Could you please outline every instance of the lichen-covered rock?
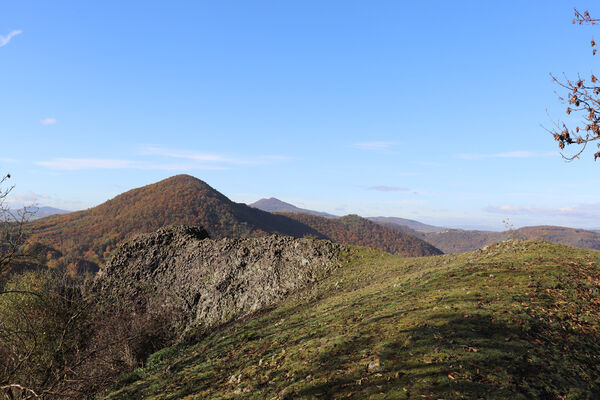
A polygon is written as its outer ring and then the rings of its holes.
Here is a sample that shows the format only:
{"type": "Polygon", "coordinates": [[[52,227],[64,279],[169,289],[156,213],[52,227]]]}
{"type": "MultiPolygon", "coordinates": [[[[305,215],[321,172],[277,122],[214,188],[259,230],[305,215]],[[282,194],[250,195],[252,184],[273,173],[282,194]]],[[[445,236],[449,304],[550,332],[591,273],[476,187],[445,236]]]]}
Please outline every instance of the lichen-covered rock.
{"type": "Polygon", "coordinates": [[[239,316],[253,312],[281,301],[289,294],[305,287],[326,274],[338,265],[337,258],[343,246],[322,240],[302,239],[275,235],[264,237],[211,240],[204,229],[174,225],[150,234],[140,235],[121,246],[96,279],[94,286],[102,301],[117,302],[133,302],[139,312],[165,307],[179,310],[173,320],[180,332],[193,328],[207,329],[239,316]]]}

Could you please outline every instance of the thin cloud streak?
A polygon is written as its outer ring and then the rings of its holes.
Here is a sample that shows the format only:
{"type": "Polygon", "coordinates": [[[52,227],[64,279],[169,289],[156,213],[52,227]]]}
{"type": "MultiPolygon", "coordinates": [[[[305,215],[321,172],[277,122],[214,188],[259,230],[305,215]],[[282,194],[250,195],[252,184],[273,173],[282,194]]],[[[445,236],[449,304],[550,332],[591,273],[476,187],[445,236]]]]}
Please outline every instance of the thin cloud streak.
{"type": "Polygon", "coordinates": [[[29,205],[37,203],[41,200],[45,200],[50,199],[50,196],[46,194],[40,194],[29,191],[29,192],[18,194],[13,194],[10,198],[6,200],[7,203],[13,205],[17,204],[20,205],[29,205]]]}
{"type": "Polygon", "coordinates": [[[57,123],[57,120],[54,118],[43,118],[45,119],[41,119],[40,122],[43,125],[52,125],[57,123]]]}
{"type": "Polygon", "coordinates": [[[390,186],[381,185],[377,186],[372,186],[367,189],[369,190],[385,192],[406,192],[410,190],[410,189],[404,187],[394,186],[390,186]]]}
{"type": "Polygon", "coordinates": [[[0,47],[2,47],[6,45],[10,42],[12,38],[22,33],[22,30],[13,30],[4,36],[0,35],[0,47]]]}
{"type": "Polygon", "coordinates": [[[168,149],[159,147],[151,146],[147,146],[142,149],[142,154],[147,155],[153,155],[167,157],[172,158],[187,159],[196,161],[209,162],[223,162],[234,163],[237,161],[228,158],[221,155],[204,153],[198,153],[187,151],[168,149]]]}
{"type": "Polygon", "coordinates": [[[162,148],[155,146],[145,146],[140,154],[146,156],[162,157],[163,162],[155,160],[149,161],[141,160],[90,158],[54,158],[50,160],[38,161],[34,164],[55,170],[78,170],[101,169],[128,169],[151,170],[181,171],[200,170],[226,170],[235,165],[257,165],[290,160],[291,158],[280,155],[265,155],[256,157],[252,159],[237,159],[215,154],[162,148]],[[169,158],[174,162],[169,162],[169,158]]]}
{"type": "Polygon", "coordinates": [[[144,146],[141,151],[141,155],[152,155],[161,157],[190,160],[207,163],[219,163],[237,165],[255,165],[273,162],[289,161],[293,158],[282,155],[263,155],[252,158],[237,158],[229,157],[219,154],[215,154],[174,149],[165,148],[158,146],[144,146]]]}
{"type": "Polygon", "coordinates": [[[12,209],[18,209],[24,207],[33,207],[46,206],[58,208],[64,210],[80,210],[88,207],[90,205],[77,200],[66,200],[58,198],[48,194],[29,191],[24,193],[17,193],[11,194],[10,198],[6,200],[12,209]]]}

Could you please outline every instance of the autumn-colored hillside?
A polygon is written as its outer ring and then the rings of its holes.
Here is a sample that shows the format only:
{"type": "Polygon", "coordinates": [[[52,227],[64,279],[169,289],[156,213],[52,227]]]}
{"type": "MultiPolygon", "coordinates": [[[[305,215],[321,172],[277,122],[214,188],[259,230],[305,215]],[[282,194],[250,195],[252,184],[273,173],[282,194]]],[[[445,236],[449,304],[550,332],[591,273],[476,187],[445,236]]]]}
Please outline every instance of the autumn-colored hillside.
{"type": "Polygon", "coordinates": [[[543,240],[555,243],[559,243],[581,248],[589,249],[600,250],[600,232],[581,229],[576,229],[557,226],[533,226],[518,229],[516,232],[522,236],[528,239],[543,240]]]}
{"type": "Polygon", "coordinates": [[[394,254],[412,257],[436,255],[443,254],[439,249],[413,235],[406,234],[394,229],[377,224],[357,215],[350,215],[335,219],[326,218],[313,215],[294,213],[281,213],[279,214],[298,221],[309,226],[324,236],[336,242],[354,245],[371,247],[394,254]]]}
{"type": "Polygon", "coordinates": [[[167,225],[176,224],[199,225],[205,228],[212,238],[258,236],[271,233],[280,233],[297,237],[312,235],[323,238],[319,233],[303,224],[287,217],[266,212],[230,200],[201,180],[188,175],[178,175],[153,184],[131,190],[116,197],[94,208],[64,215],[56,215],[31,222],[33,240],[49,245],[67,254],[100,263],[108,256],[111,250],[125,239],[135,234],[153,231],[167,225]]]}

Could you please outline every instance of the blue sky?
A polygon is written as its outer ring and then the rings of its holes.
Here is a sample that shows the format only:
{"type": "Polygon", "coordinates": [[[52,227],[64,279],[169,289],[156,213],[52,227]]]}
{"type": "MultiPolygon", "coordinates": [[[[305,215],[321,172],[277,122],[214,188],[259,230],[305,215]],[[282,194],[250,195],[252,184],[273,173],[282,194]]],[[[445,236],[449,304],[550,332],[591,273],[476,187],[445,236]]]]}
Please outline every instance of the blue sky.
{"type": "Polygon", "coordinates": [[[539,125],[551,125],[548,116],[564,116],[548,73],[590,73],[598,64],[588,45],[598,28],[571,25],[573,7],[600,12],[593,2],[547,1],[487,2],[329,1],[196,1],[150,2],[104,1],[1,1],[0,8],[0,171],[11,172],[16,187],[10,200],[73,209],[92,207],[124,191],[180,173],[195,175],[237,202],[250,202],[272,196],[305,207],[341,214],[398,216],[441,225],[502,227],[502,220],[509,217],[514,225],[552,224],[600,229],[600,163],[593,163],[591,151],[580,161],[564,163],[553,140],[539,125]]]}

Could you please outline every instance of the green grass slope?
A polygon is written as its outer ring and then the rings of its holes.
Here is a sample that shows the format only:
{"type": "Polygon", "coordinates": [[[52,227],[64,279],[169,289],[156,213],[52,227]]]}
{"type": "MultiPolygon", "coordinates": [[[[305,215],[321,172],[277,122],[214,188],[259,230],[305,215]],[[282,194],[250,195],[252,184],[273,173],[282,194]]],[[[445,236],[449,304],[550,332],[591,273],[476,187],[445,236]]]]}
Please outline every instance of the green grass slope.
{"type": "Polygon", "coordinates": [[[458,255],[405,259],[365,248],[354,248],[344,256],[344,265],[309,291],[290,298],[275,308],[218,329],[194,344],[164,349],[150,357],[146,365],[121,379],[121,383],[105,396],[111,399],[247,399],[320,398],[387,399],[587,399],[600,398],[600,252],[538,242],[518,241],[496,244],[483,251],[458,255]]]}

